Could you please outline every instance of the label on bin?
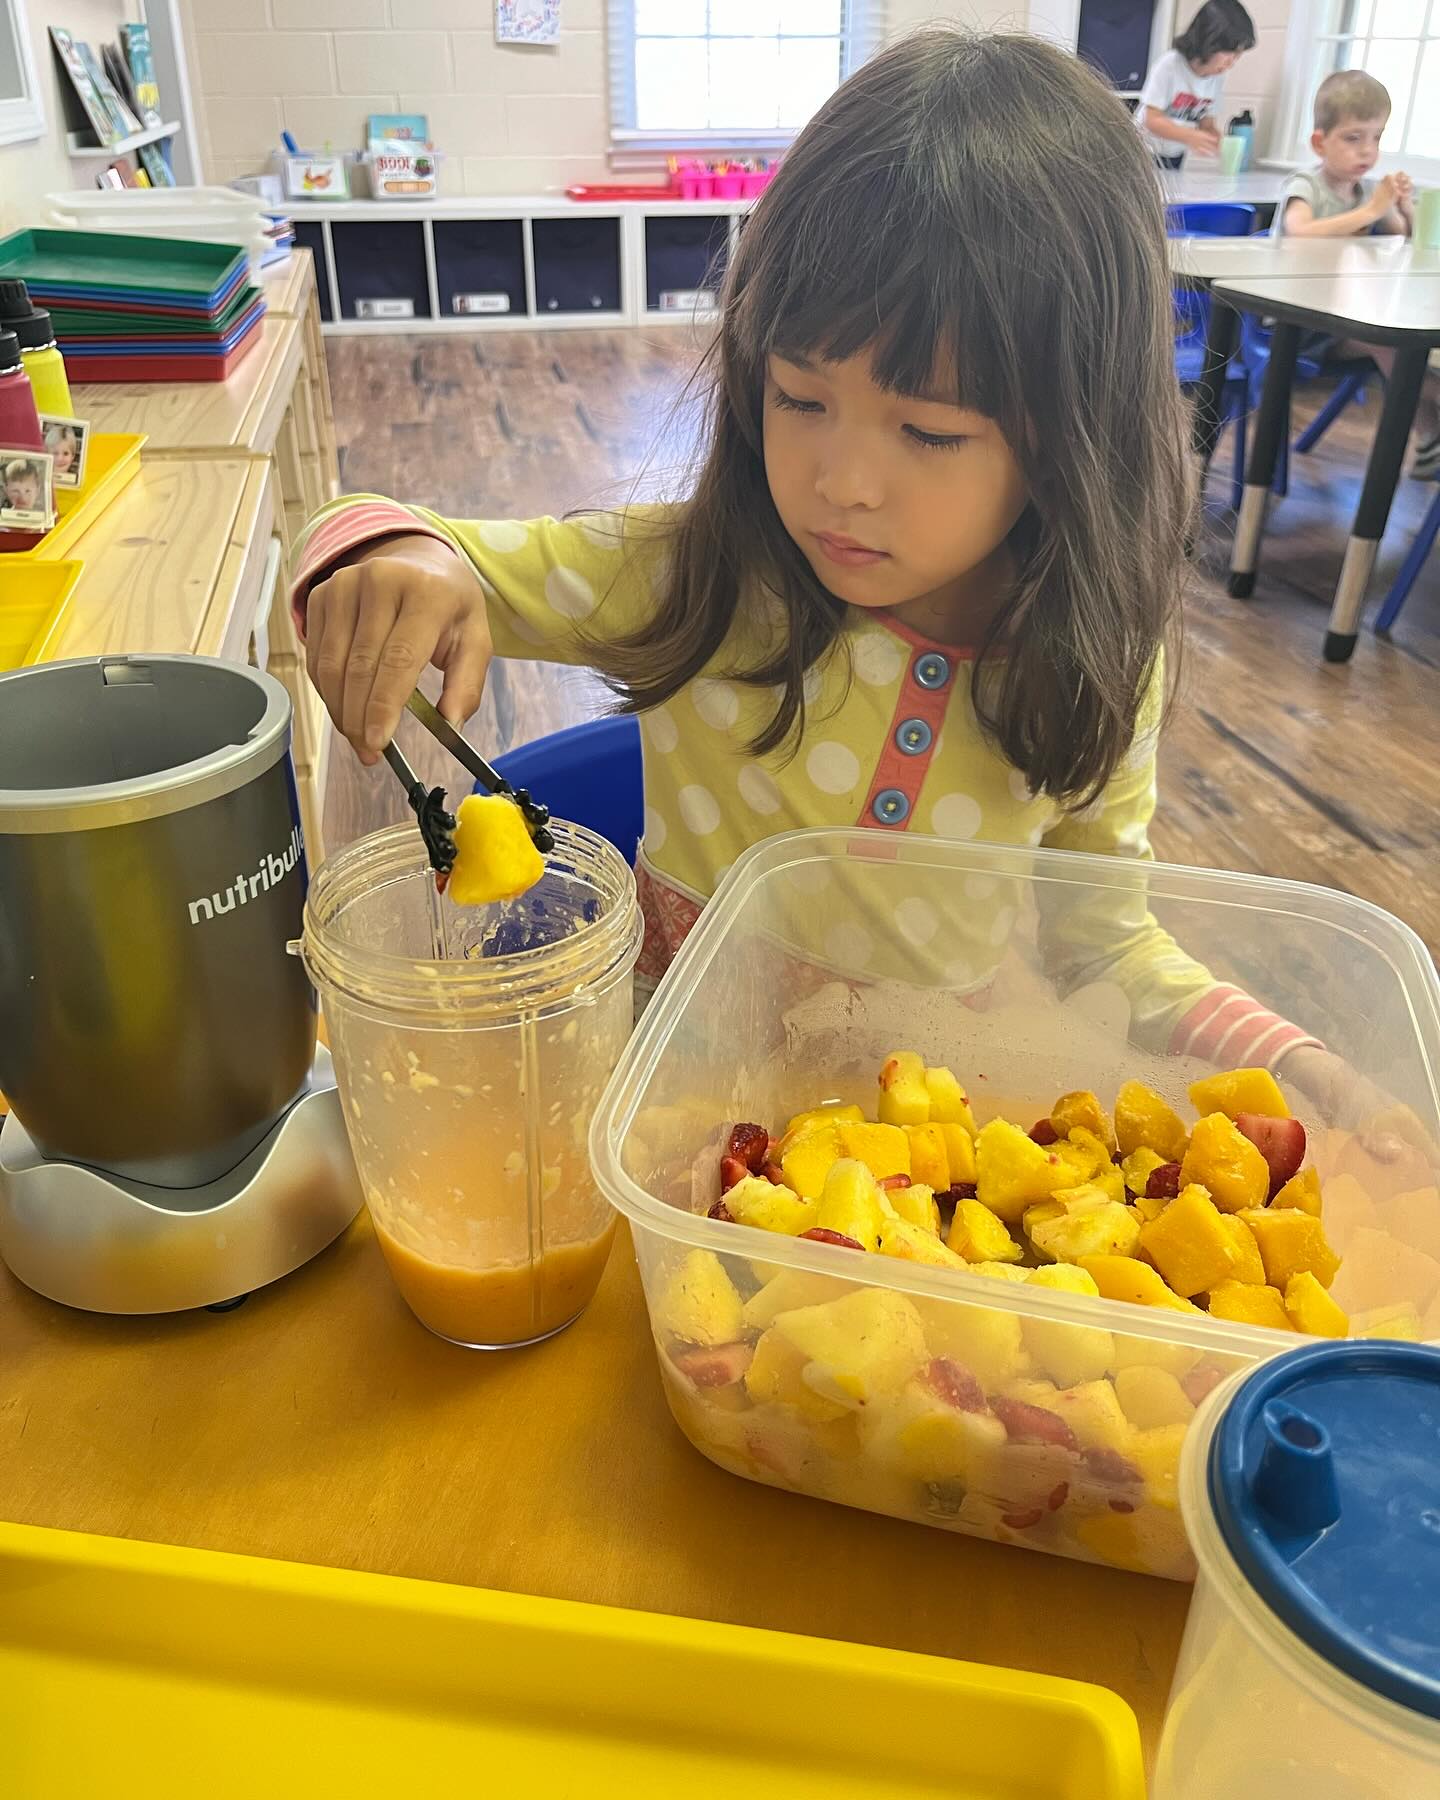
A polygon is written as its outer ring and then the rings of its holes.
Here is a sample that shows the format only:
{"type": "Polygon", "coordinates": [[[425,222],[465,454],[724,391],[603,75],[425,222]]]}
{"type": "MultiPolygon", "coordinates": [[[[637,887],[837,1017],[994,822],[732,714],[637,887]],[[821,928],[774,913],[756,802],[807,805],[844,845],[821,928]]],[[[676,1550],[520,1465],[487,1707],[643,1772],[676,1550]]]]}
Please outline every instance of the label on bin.
{"type": "Polygon", "coordinates": [[[1237,1389],[1212,1438],[1208,1475],[1209,1496],[1226,1546],[1258,1597],[1311,1650],[1370,1690],[1432,1718],[1440,1719],[1440,1348],[1379,1340],[1334,1343],[1293,1352],[1264,1365],[1237,1389]]]}

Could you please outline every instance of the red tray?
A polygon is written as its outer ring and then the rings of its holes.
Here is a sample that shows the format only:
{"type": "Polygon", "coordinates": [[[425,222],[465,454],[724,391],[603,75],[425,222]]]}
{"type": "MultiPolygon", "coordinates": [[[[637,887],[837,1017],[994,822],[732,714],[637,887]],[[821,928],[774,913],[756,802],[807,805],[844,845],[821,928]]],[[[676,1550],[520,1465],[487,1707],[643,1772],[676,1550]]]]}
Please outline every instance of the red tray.
{"type": "Polygon", "coordinates": [[[220,381],[226,379],[260,339],[262,332],[252,329],[224,356],[122,354],[76,359],[70,370],[83,383],[121,383],[151,381],[220,381]]]}
{"type": "Polygon", "coordinates": [[[574,184],[565,189],[567,197],[573,200],[591,202],[610,202],[626,200],[678,200],[681,196],[679,187],[674,185],[638,184],[574,184]]]}

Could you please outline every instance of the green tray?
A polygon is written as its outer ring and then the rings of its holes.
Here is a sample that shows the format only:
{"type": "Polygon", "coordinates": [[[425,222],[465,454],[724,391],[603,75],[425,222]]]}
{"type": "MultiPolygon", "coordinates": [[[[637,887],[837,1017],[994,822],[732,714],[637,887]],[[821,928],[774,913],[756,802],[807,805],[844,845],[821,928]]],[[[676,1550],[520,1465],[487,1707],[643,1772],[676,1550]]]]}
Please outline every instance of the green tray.
{"type": "Polygon", "coordinates": [[[254,303],[259,290],[251,285],[242,285],[219,314],[194,317],[155,316],[128,311],[109,313],[98,311],[78,311],[57,305],[48,306],[55,334],[63,342],[67,338],[111,338],[129,340],[147,337],[178,339],[189,337],[207,341],[224,336],[239,317],[254,303]]]}
{"type": "Polygon", "coordinates": [[[40,229],[15,232],[0,241],[0,279],[15,278],[86,288],[100,287],[149,293],[163,291],[193,302],[203,301],[218,292],[244,252],[232,245],[131,236],[118,233],[40,229]]]}

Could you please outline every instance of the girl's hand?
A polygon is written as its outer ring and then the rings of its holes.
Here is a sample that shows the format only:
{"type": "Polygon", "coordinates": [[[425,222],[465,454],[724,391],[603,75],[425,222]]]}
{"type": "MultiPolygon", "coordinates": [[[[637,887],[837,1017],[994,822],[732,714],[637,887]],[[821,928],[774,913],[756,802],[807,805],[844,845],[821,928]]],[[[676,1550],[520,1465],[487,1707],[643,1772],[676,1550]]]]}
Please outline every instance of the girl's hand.
{"type": "Polygon", "coordinates": [[[406,702],[428,663],[445,674],[439,709],[452,724],[463,725],[479,704],[492,652],[481,585],[471,566],[449,545],[430,535],[394,535],[361,548],[310,591],[307,614],[306,651],[308,673],[335,723],[366,765],[373,765],[393,737],[406,702]]]}
{"type": "Polygon", "coordinates": [[[1433,1168],[1440,1168],[1440,1150],[1416,1114],[1331,1052],[1311,1046],[1299,1046],[1280,1059],[1282,1073],[1314,1101],[1328,1124],[1353,1131],[1364,1149],[1379,1162],[1394,1163],[1408,1152],[1416,1152],[1433,1168]]]}

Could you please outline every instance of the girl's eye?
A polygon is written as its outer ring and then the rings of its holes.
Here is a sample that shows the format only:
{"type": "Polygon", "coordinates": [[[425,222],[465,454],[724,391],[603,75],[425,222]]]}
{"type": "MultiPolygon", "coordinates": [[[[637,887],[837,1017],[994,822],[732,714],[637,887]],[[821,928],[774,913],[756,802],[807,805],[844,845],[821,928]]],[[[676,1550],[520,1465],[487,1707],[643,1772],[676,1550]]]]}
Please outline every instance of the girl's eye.
{"type": "Polygon", "coordinates": [[[945,450],[957,450],[970,441],[966,435],[940,434],[926,432],[915,426],[907,426],[903,428],[913,441],[926,448],[945,450]]]}
{"type": "Polygon", "coordinates": [[[797,413],[813,415],[823,412],[823,406],[816,401],[799,398],[788,393],[777,385],[774,386],[773,403],[778,410],[789,410],[797,413]]]}

